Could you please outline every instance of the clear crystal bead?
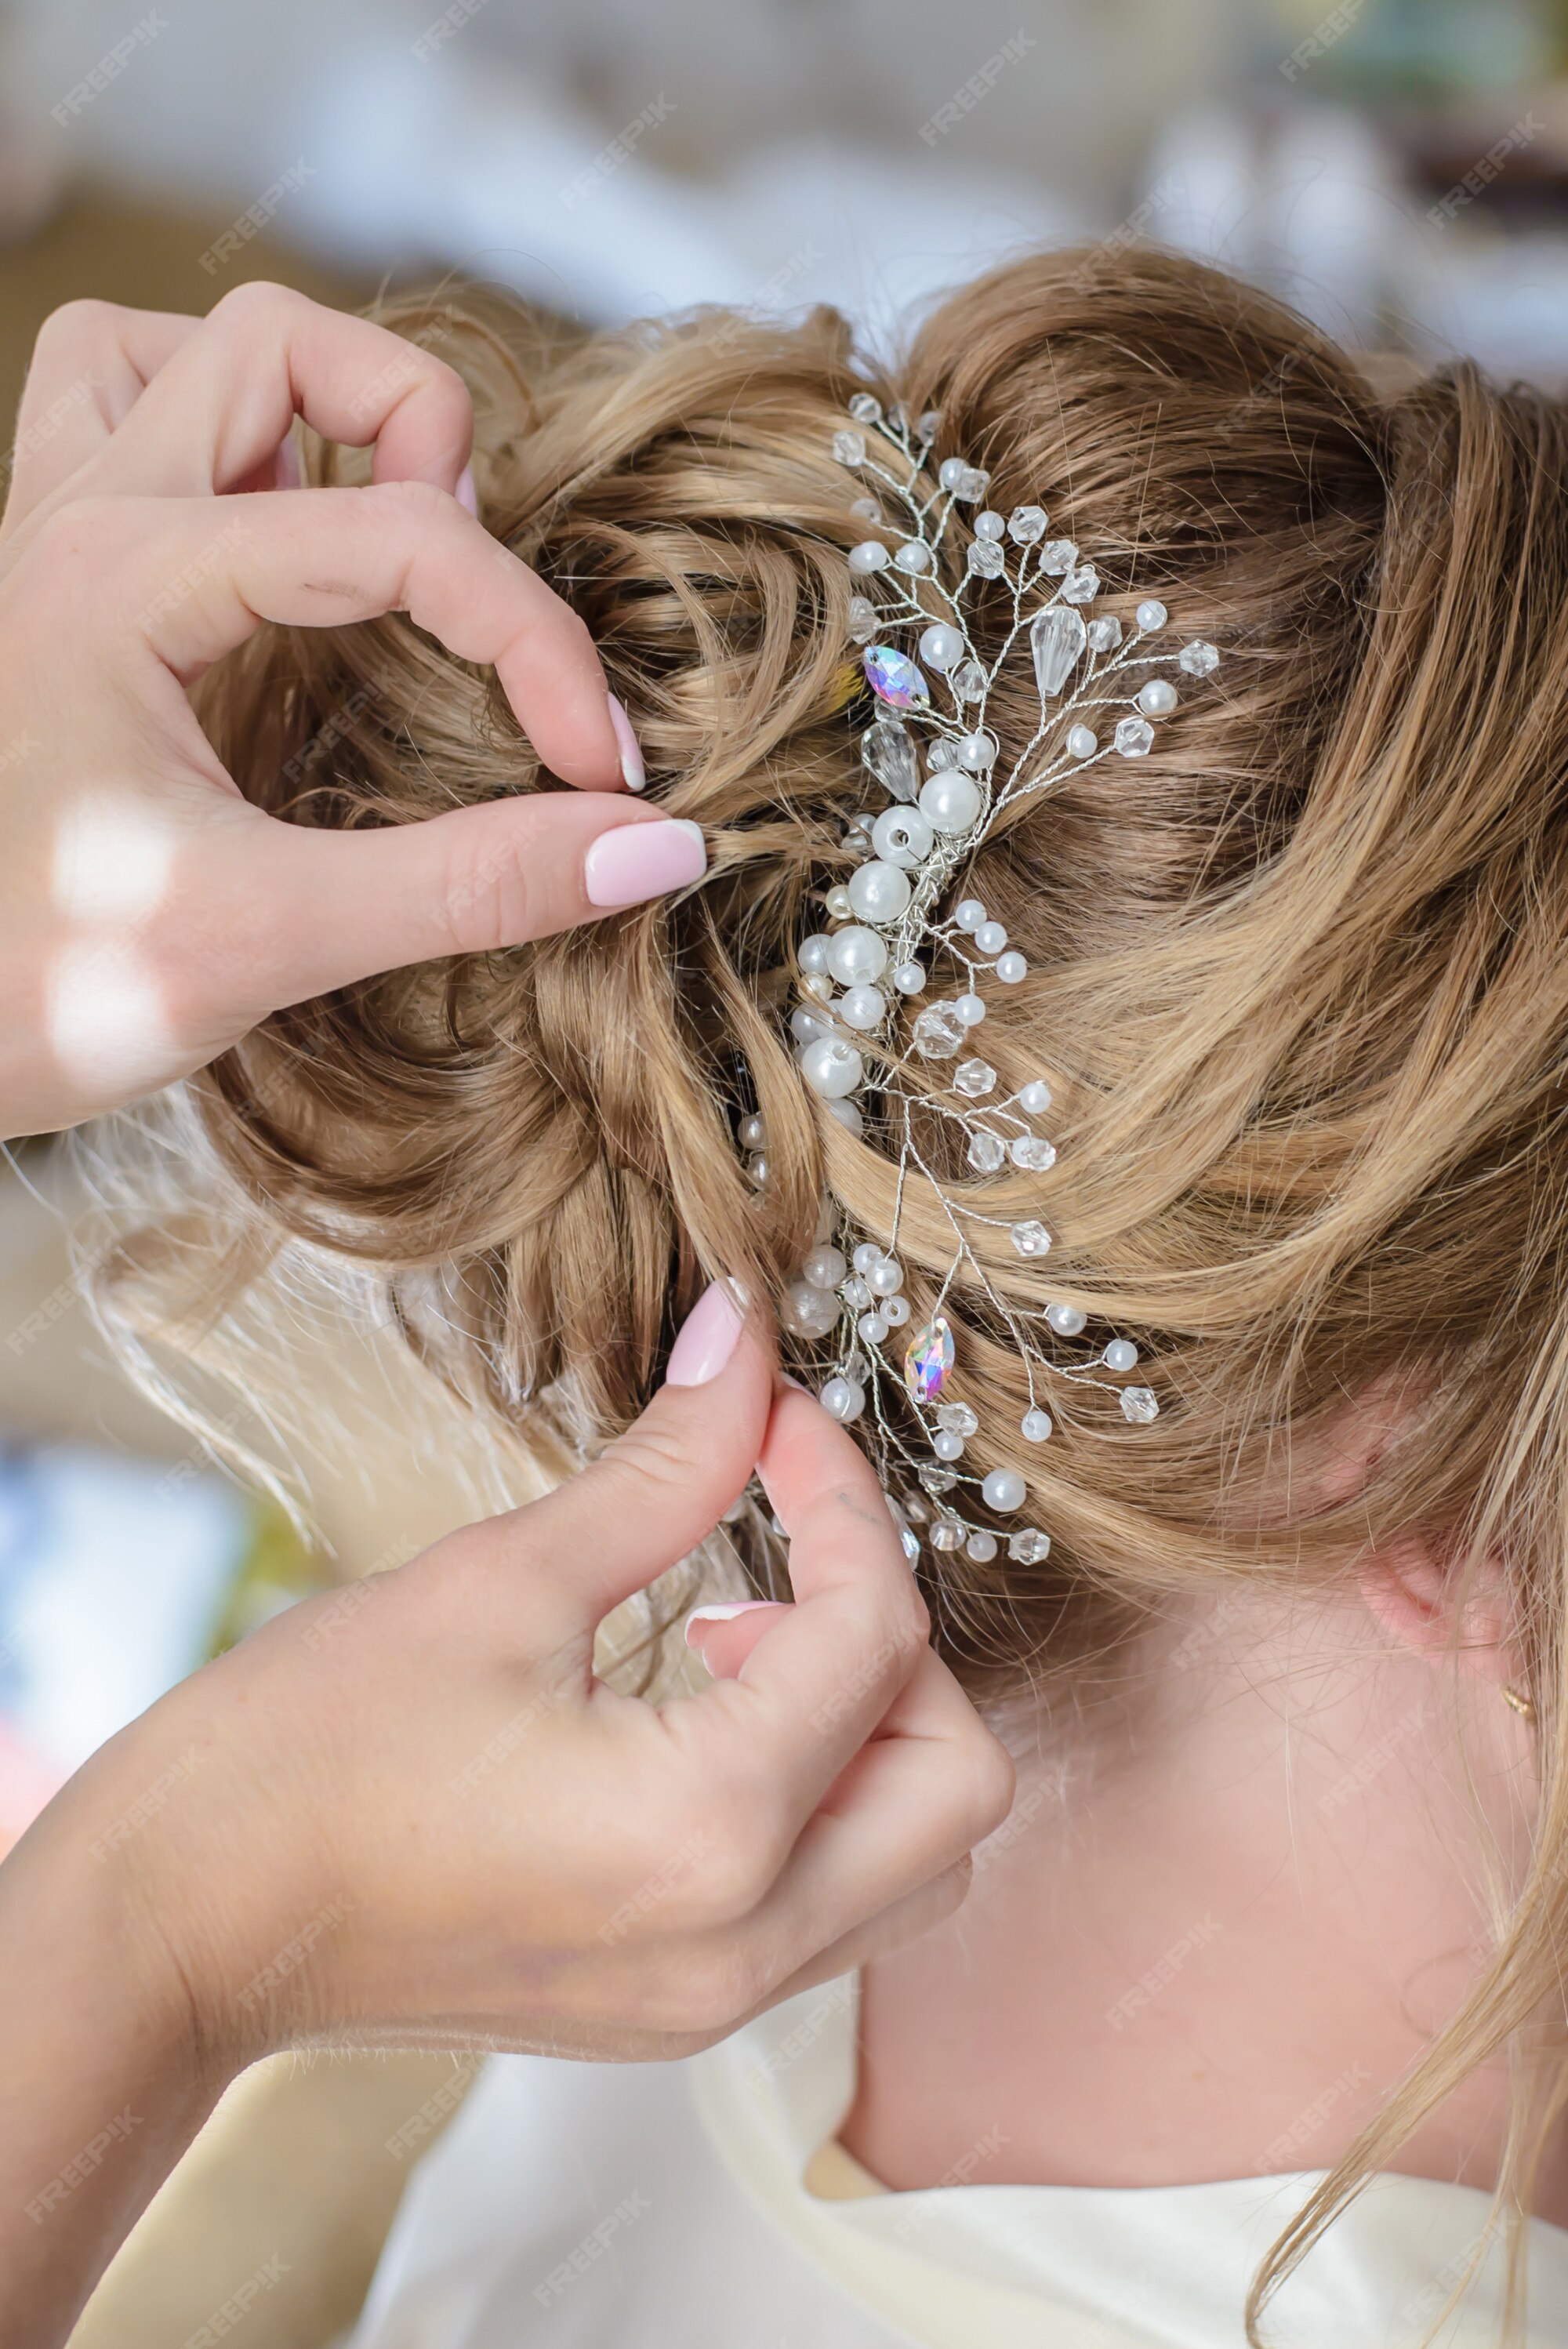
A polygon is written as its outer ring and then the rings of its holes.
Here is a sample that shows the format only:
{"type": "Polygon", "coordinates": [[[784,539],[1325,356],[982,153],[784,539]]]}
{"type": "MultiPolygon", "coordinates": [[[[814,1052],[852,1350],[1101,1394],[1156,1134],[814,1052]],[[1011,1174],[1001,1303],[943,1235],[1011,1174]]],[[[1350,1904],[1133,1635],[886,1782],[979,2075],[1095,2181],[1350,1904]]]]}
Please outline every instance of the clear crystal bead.
{"type": "Polygon", "coordinates": [[[942,1060],[954,1057],[965,1040],[966,1028],[956,1017],[950,1003],[942,1001],[925,1007],[918,1015],[913,1025],[913,1039],[915,1050],[926,1060],[942,1060]]]}
{"type": "Polygon", "coordinates": [[[869,1308],[872,1300],[869,1285],[861,1275],[855,1273],[843,1282],[841,1292],[844,1303],[853,1310],[860,1311],[869,1308]]]}
{"type": "Polygon", "coordinates": [[[902,433],[906,431],[908,424],[907,413],[902,402],[894,402],[887,410],[887,422],[896,431],[902,433]]]}
{"type": "Polygon", "coordinates": [[[1089,649],[1097,655],[1115,650],[1122,641],[1122,625],[1119,619],[1112,615],[1094,618],[1088,625],[1088,637],[1089,649]]]}
{"type": "MultiPolygon", "coordinates": [[[[956,695],[963,701],[977,700],[984,695],[986,686],[985,672],[976,661],[969,660],[961,664],[951,675],[950,681],[956,695]]],[[[934,745],[928,764],[938,764],[935,754],[938,747],[952,750],[950,745],[934,745]]],[[[941,763],[952,763],[949,757],[941,763]]]]}
{"type": "Polygon", "coordinates": [[[943,412],[935,408],[923,412],[918,419],[918,430],[921,440],[928,443],[935,438],[941,428],[943,412]]]}
{"type": "Polygon", "coordinates": [[[1016,543],[1026,545],[1038,542],[1043,536],[1047,524],[1047,512],[1038,505],[1026,504],[1014,509],[1007,524],[1008,533],[1016,543]]]}
{"type": "Polygon", "coordinates": [[[934,1497],[945,1495],[956,1485],[958,1480],[957,1472],[934,1462],[922,1464],[917,1473],[919,1482],[925,1492],[934,1497]]]}
{"type": "Polygon", "coordinates": [[[1014,1562],[1026,1565],[1041,1564],[1048,1557],[1051,1545],[1049,1536],[1031,1528],[1010,1534],[1007,1542],[1008,1557],[1014,1562]]]}
{"type": "Polygon", "coordinates": [[[853,642],[867,643],[877,632],[877,616],[875,608],[868,598],[854,595],[850,598],[847,616],[848,633],[853,642]]]}
{"type": "Polygon", "coordinates": [[[1130,1386],[1122,1390],[1119,1400],[1123,1415],[1130,1423],[1146,1424],[1153,1422],[1159,1414],[1159,1402],[1153,1391],[1146,1386],[1130,1386]]]}
{"type": "Polygon", "coordinates": [[[971,1098],[979,1098],[993,1091],[996,1082],[996,1072],[989,1064],[976,1059],[962,1062],[954,1073],[954,1090],[971,1098]]]}
{"type": "Polygon", "coordinates": [[[1152,726],[1143,718],[1130,716],[1119,720],[1115,730],[1114,740],[1115,750],[1125,758],[1132,759],[1145,757],[1152,747],[1154,737],[1152,726]]]}
{"type": "Polygon", "coordinates": [[[861,738],[861,758],[866,769],[893,800],[912,803],[918,795],[919,779],[914,742],[908,728],[897,719],[883,719],[869,728],[861,738]]]}
{"type": "Polygon", "coordinates": [[[1219,665],[1219,652],[1212,643],[1202,639],[1192,641],[1183,647],[1179,657],[1179,667],[1188,675],[1202,676],[1211,674],[1219,665]]]}
{"type": "Polygon", "coordinates": [[[863,436],[859,432],[841,429],[834,433],[832,440],[832,455],[837,461],[847,466],[857,466],[863,462],[867,451],[863,436]]]}
{"type": "Polygon", "coordinates": [[[1016,1136],[1010,1145],[1010,1155],[1014,1164],[1024,1170],[1042,1173],[1049,1170],[1056,1162],[1057,1154],[1054,1144],[1043,1138],[1032,1135],[1016,1136]]]}
{"type": "Polygon", "coordinates": [[[932,1547],[938,1552],[954,1552],[959,1549],[965,1538],[964,1528],[958,1520],[949,1517],[942,1517],[932,1526],[930,1536],[932,1547]]]}
{"type": "Polygon", "coordinates": [[[880,402],[869,393],[860,392],[852,396],[848,404],[849,412],[858,422],[873,425],[881,419],[882,412],[880,402]]]}
{"type": "Polygon", "coordinates": [[[1048,1229],[1038,1219],[1026,1219],[1011,1225],[1009,1232],[1012,1246],[1020,1257],[1029,1260],[1042,1257],[1049,1252],[1052,1243],[1048,1229]]]}
{"type": "Polygon", "coordinates": [[[956,496],[965,502],[974,502],[983,497],[989,484],[990,475],[986,470],[965,465],[956,488],[956,496]]]}
{"type": "Polygon", "coordinates": [[[1058,604],[1050,605],[1036,616],[1029,628],[1030,645],[1037,687],[1043,700],[1059,694],[1070,672],[1083,653],[1087,634],[1085,623],[1080,613],[1058,604]]]}
{"type": "Polygon", "coordinates": [[[975,539],[970,543],[966,556],[967,568],[972,574],[987,578],[995,578],[1003,574],[1006,562],[1005,551],[998,543],[988,540],[975,539]]]}
{"type": "Polygon", "coordinates": [[[964,1402],[954,1402],[938,1406],[935,1414],[937,1423],[943,1430],[965,1439],[972,1437],[978,1432],[979,1424],[978,1417],[971,1406],[964,1402]]]}
{"type": "Polygon", "coordinates": [[[1091,565],[1083,565],[1073,570],[1064,579],[1060,594],[1067,603],[1076,605],[1090,602],[1098,593],[1100,585],[1098,571],[1091,565]]]}
{"type": "Polygon", "coordinates": [[[972,1133],[966,1154],[969,1164],[977,1172],[989,1174],[999,1171],[1006,1162],[1006,1151],[1001,1138],[987,1130],[981,1129],[972,1133]]]}
{"type": "Polygon", "coordinates": [[[1049,541],[1043,546],[1040,561],[1040,568],[1047,575],[1064,576],[1075,566],[1078,551],[1076,543],[1066,539],[1049,541]]]}

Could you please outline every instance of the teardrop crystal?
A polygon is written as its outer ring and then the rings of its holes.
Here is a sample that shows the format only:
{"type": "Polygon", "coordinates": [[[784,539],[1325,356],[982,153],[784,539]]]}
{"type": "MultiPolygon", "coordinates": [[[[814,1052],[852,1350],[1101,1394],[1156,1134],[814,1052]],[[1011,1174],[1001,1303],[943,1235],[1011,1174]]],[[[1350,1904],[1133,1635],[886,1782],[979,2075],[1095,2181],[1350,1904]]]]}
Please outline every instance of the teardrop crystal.
{"type": "Polygon", "coordinates": [[[1082,655],[1087,639],[1087,626],[1079,610],[1056,603],[1036,616],[1030,629],[1030,641],[1038,688],[1043,700],[1059,695],[1070,672],[1082,655]]]}
{"type": "Polygon", "coordinates": [[[912,803],[917,796],[919,782],[914,742],[907,728],[898,719],[887,719],[872,726],[862,737],[861,754],[865,768],[894,800],[912,803]]]}

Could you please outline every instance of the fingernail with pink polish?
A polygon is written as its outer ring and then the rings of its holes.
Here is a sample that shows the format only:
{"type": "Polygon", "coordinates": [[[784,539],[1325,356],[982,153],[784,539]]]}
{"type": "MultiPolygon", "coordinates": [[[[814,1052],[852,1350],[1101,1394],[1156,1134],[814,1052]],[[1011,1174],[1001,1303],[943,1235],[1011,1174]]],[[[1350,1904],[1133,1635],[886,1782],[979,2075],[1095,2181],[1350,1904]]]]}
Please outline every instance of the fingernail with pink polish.
{"type": "Polygon", "coordinates": [[[717,1281],[711,1284],[681,1327],[671,1350],[665,1374],[665,1385],[686,1387],[706,1384],[720,1372],[731,1357],[744,1324],[743,1309],[732,1283],[717,1281]]]}
{"type": "Polygon", "coordinates": [[[645,787],[645,770],[641,749],[624,706],[612,692],[607,698],[612,724],[619,749],[621,771],[627,789],[634,792],[642,792],[645,787]]]}
{"type": "Polygon", "coordinates": [[[684,1634],[686,1646],[694,1648],[698,1644],[693,1636],[694,1627],[711,1622],[727,1621],[759,1609],[778,1608],[781,1603],[758,1599],[702,1606],[690,1611],[686,1619],[684,1634]]]}
{"type": "Polygon", "coordinates": [[[586,854],[583,871],[585,895],[592,905],[606,910],[642,902],[701,880],[708,866],[702,827],[687,819],[667,819],[654,823],[626,823],[598,836],[586,854]]]}
{"type": "Polygon", "coordinates": [[[470,515],[478,516],[478,504],[477,491],[472,468],[469,466],[464,468],[458,480],[454,493],[458,501],[470,515]]]}

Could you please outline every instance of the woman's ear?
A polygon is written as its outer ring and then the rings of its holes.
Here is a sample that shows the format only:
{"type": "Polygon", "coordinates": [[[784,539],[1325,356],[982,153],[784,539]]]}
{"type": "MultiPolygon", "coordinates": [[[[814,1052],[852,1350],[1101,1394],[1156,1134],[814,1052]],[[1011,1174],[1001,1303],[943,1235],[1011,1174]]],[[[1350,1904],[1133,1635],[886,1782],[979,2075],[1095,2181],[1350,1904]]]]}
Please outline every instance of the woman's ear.
{"type": "Polygon", "coordinates": [[[1436,1664],[1456,1657],[1462,1667],[1502,1686],[1512,1678],[1508,1650],[1513,1629],[1506,1578],[1500,1563],[1491,1557],[1463,1569],[1443,1557],[1423,1537],[1413,1535],[1385,1543],[1365,1556],[1357,1572],[1361,1597],[1370,1614],[1393,1641],[1436,1664]]]}

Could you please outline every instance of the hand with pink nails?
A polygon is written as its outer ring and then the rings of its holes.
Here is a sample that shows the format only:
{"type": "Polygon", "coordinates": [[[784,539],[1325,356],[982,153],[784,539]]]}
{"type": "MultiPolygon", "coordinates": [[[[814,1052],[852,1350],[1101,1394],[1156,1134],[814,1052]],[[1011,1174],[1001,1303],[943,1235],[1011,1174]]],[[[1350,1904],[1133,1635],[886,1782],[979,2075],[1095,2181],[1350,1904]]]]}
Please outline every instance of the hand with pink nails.
{"type": "Polygon", "coordinates": [[[701,831],[638,803],[643,759],[582,620],[481,525],[469,467],[472,404],[459,375],[418,346],[274,285],[249,284],[225,296],[204,320],[76,302],[46,322],[23,395],[0,545],[0,1137],[52,1131],[136,1098],[206,1065],[269,1012],[417,960],[523,943],[699,880],[707,866],[701,831]],[[409,824],[341,832],[280,822],[242,798],[197,721],[184,688],[267,621],[330,627],[403,610],[464,660],[493,666],[542,762],[573,790],[498,800],[409,824]],[[370,486],[304,489],[291,434],[296,416],[335,442],[375,446],[370,486]]]}
{"type": "Polygon", "coordinates": [[[882,1953],[948,1916],[965,1895],[971,1849],[1008,1811],[1013,1767],[927,1643],[928,1621],[871,1464],[812,1397],[776,1376],[770,1352],[723,1284],[699,1300],[672,1348],[665,1382],[639,1421],[583,1474],[532,1506],[455,1534],[407,1565],[288,1610],[175,1690],[86,1764],[0,1869],[0,2334],[44,2346],[62,2340],[102,2262],[235,2073],[271,2050],[309,2045],[534,2049],[586,2058],[660,2058],[706,2046],[769,2003],[882,1953]],[[789,1538],[793,1603],[698,1625],[725,1675],[697,1694],[657,1704],[616,1692],[593,1674],[594,1631],[607,1612],[694,1549],[757,1470],[789,1538]],[[24,2208],[111,2112],[129,2105],[143,2125],[36,2227],[24,2208]]]}

